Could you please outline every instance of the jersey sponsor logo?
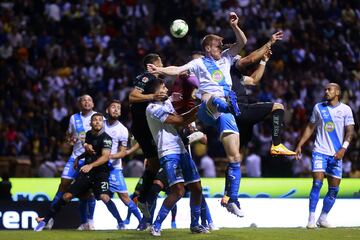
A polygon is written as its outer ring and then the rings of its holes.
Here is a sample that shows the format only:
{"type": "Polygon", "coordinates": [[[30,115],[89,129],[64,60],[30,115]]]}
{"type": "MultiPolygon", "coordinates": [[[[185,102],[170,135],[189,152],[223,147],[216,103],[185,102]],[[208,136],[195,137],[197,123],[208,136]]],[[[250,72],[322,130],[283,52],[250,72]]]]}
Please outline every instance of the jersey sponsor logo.
{"type": "Polygon", "coordinates": [[[112,144],[112,140],[108,139],[105,139],[104,142],[106,145],[111,145],[112,144]]]}
{"type": "Polygon", "coordinates": [[[219,83],[224,77],[222,72],[220,71],[222,70],[215,70],[211,75],[213,81],[219,83]]]}
{"type": "Polygon", "coordinates": [[[329,117],[329,115],[327,111],[325,110],[321,110],[321,112],[324,118],[325,116],[325,118],[329,117]]]}
{"type": "Polygon", "coordinates": [[[329,132],[333,132],[335,129],[335,124],[334,123],[329,121],[330,122],[326,122],[324,126],[325,131],[329,132]]]}

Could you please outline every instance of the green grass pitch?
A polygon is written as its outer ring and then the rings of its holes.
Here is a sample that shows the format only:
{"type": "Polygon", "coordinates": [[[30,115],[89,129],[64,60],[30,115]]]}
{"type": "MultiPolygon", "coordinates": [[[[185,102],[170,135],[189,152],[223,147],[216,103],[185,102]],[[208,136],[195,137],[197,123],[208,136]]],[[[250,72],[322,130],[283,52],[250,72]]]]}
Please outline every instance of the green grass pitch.
{"type": "Polygon", "coordinates": [[[194,239],[219,240],[265,240],[269,239],[280,240],[284,239],[299,240],[309,239],[314,240],[333,240],[360,239],[360,228],[343,228],[321,229],[309,230],[301,228],[251,228],[231,229],[224,228],[218,231],[214,231],[208,234],[191,234],[188,229],[179,229],[173,230],[167,229],[162,231],[162,237],[152,237],[149,232],[140,232],[135,230],[115,231],[86,231],[64,230],[57,230],[37,232],[29,231],[0,231],[0,239],[3,240],[65,240],[120,240],[131,239],[137,240],[146,239],[160,239],[164,240],[169,239],[183,239],[190,240],[194,239]]]}

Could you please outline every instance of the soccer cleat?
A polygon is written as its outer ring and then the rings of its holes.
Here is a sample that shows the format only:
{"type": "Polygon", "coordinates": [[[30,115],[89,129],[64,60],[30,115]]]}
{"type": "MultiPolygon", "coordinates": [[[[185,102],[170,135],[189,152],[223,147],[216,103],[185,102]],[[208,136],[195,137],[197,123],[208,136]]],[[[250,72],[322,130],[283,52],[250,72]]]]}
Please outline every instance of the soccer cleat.
{"type": "Polygon", "coordinates": [[[174,221],[171,222],[171,227],[172,229],[176,229],[177,227],[176,222],[174,221]]]}
{"type": "Polygon", "coordinates": [[[130,221],[129,219],[125,219],[124,222],[125,225],[127,225],[131,222],[130,221]]]}
{"type": "Polygon", "coordinates": [[[215,231],[220,230],[220,228],[216,226],[213,222],[209,223],[207,226],[209,231],[215,231]]]}
{"type": "Polygon", "coordinates": [[[45,228],[46,224],[46,222],[45,221],[41,221],[39,222],[38,223],[38,224],[34,229],[35,232],[40,232],[41,231],[45,228]]]}
{"type": "Polygon", "coordinates": [[[45,227],[45,229],[50,230],[51,230],[54,224],[54,219],[52,218],[51,217],[45,227]]]}
{"type": "Polygon", "coordinates": [[[147,203],[143,203],[139,201],[137,204],[138,207],[143,214],[144,217],[146,218],[150,218],[151,216],[151,215],[148,204],[147,203]]]}
{"type": "Polygon", "coordinates": [[[315,220],[309,220],[307,225],[306,228],[309,229],[316,229],[317,227],[316,222],[315,224],[315,220]]]}
{"type": "Polygon", "coordinates": [[[126,230],[126,227],[124,223],[120,223],[117,225],[117,229],[120,230],[126,230]]]}
{"type": "Polygon", "coordinates": [[[161,229],[160,228],[156,228],[154,225],[152,226],[150,231],[152,236],[156,236],[157,237],[161,236],[161,229]]]}
{"type": "Polygon", "coordinates": [[[229,197],[225,195],[221,201],[221,205],[227,209],[228,211],[229,212],[239,217],[244,217],[244,213],[241,209],[239,201],[237,200],[234,202],[229,202],[229,197]]]}
{"type": "Polygon", "coordinates": [[[323,220],[319,218],[316,224],[318,227],[323,228],[332,228],[333,226],[329,224],[327,220],[325,219],[323,220]]]}
{"type": "Polygon", "coordinates": [[[137,228],[138,231],[144,231],[148,230],[151,226],[151,224],[149,223],[147,218],[143,217],[140,222],[137,228]]]}
{"type": "Polygon", "coordinates": [[[92,220],[88,220],[88,230],[95,230],[94,223],[94,221],[92,220]]]}
{"type": "Polygon", "coordinates": [[[190,229],[191,233],[195,233],[199,234],[204,233],[209,233],[209,232],[205,227],[201,225],[197,225],[197,226],[190,227],[190,229]]]}
{"type": "Polygon", "coordinates": [[[188,136],[187,137],[189,141],[189,144],[191,144],[202,139],[204,137],[204,133],[200,132],[201,131],[197,131],[193,133],[188,136]]]}
{"type": "Polygon", "coordinates": [[[76,229],[80,231],[84,231],[91,230],[89,228],[89,224],[88,223],[84,223],[80,225],[80,226],[76,229]]]}
{"type": "Polygon", "coordinates": [[[295,156],[296,154],[295,152],[288,149],[282,144],[278,144],[277,146],[272,145],[270,150],[270,154],[273,155],[280,155],[291,156],[295,156]]]}

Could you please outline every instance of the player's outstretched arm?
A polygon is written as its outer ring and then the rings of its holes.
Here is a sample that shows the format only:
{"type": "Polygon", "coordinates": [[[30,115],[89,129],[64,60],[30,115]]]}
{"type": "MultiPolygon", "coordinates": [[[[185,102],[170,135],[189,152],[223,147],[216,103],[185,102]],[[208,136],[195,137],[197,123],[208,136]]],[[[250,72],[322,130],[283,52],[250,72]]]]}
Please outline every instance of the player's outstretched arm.
{"type": "Polygon", "coordinates": [[[238,17],[235,12],[230,12],[229,18],[230,20],[230,25],[234,32],[236,36],[236,43],[231,46],[229,50],[229,51],[232,56],[236,56],[245,45],[247,41],[247,39],[243,31],[239,28],[238,23],[238,17]]]}
{"type": "Polygon", "coordinates": [[[198,109],[200,105],[198,105],[187,112],[183,114],[179,115],[169,115],[165,121],[165,123],[172,124],[179,126],[182,126],[187,125],[196,120],[196,115],[198,111],[198,109]]]}
{"type": "Polygon", "coordinates": [[[283,36],[283,32],[282,31],[278,31],[272,35],[269,41],[260,48],[252,52],[248,55],[244,57],[239,59],[236,63],[236,67],[239,69],[243,68],[249,65],[259,61],[264,55],[267,51],[271,50],[271,46],[277,42],[277,41],[282,40],[283,36]]]}
{"type": "Polygon", "coordinates": [[[304,143],[310,138],[314,131],[316,127],[316,125],[315,124],[310,122],[307,126],[303,134],[302,135],[300,140],[297,146],[295,151],[297,152],[296,156],[295,156],[297,160],[300,159],[301,155],[301,149],[304,143]]]}
{"type": "Polygon", "coordinates": [[[129,95],[129,102],[132,103],[147,102],[156,100],[154,101],[156,101],[164,99],[166,96],[166,95],[162,93],[148,94],[143,94],[141,90],[135,88],[135,89],[132,90],[129,95]]]}
{"type": "Polygon", "coordinates": [[[130,149],[126,150],[126,155],[130,155],[134,152],[137,151],[140,147],[139,143],[137,143],[133,145],[130,149]]]}
{"type": "Polygon", "coordinates": [[[150,73],[153,74],[161,74],[171,76],[176,76],[183,72],[187,71],[189,70],[189,66],[185,64],[186,65],[180,66],[174,66],[162,67],[158,67],[153,64],[147,64],[147,68],[150,73]]]}
{"type": "Polygon", "coordinates": [[[244,84],[247,85],[258,85],[263,75],[265,70],[265,66],[269,59],[271,54],[271,49],[264,54],[264,55],[257,68],[250,77],[246,76],[245,76],[244,80],[244,84]]]}

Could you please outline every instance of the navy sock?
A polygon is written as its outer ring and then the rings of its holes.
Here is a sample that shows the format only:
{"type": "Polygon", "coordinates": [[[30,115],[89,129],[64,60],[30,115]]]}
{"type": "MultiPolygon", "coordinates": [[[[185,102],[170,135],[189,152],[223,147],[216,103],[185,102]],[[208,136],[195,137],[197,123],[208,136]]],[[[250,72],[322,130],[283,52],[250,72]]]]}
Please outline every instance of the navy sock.
{"type": "Polygon", "coordinates": [[[323,205],[322,212],[326,213],[330,213],[329,212],[333,206],[335,202],[339,189],[339,187],[330,187],[329,186],[328,191],[323,201],[323,205]]]}
{"type": "Polygon", "coordinates": [[[47,223],[52,217],[53,219],[58,212],[59,212],[62,207],[63,206],[67,204],[67,202],[62,198],[61,198],[57,200],[55,204],[51,206],[49,211],[45,217],[44,220],[47,223]]]}
{"type": "Polygon", "coordinates": [[[313,212],[314,213],[316,209],[317,204],[320,196],[320,191],[323,184],[324,183],[320,180],[315,180],[314,179],[313,184],[310,194],[309,199],[309,212],[313,212]]]}
{"type": "Polygon", "coordinates": [[[87,200],[88,211],[88,215],[87,218],[91,220],[93,219],[95,209],[96,203],[96,201],[94,197],[91,197],[91,198],[87,200]]]}
{"type": "Polygon", "coordinates": [[[112,200],[111,199],[106,203],[105,204],[106,206],[111,213],[117,221],[119,225],[122,224],[123,224],[123,222],[117,209],[116,206],[112,200]]]}
{"type": "Polygon", "coordinates": [[[284,110],[282,109],[277,109],[272,112],[272,125],[273,123],[272,130],[272,140],[274,145],[276,146],[281,143],[281,136],[283,128],[284,110]]]}
{"type": "Polygon", "coordinates": [[[87,200],[80,200],[79,202],[80,218],[80,223],[82,224],[87,223],[88,209],[88,207],[87,200]]]}

